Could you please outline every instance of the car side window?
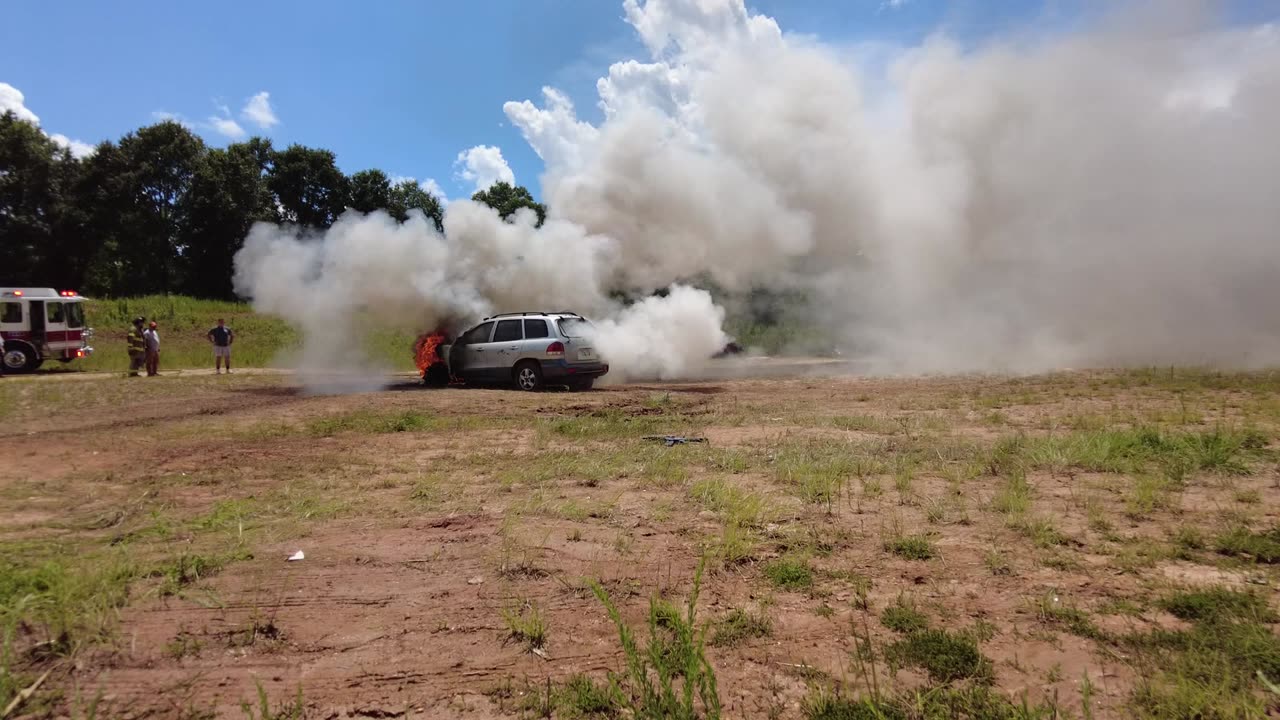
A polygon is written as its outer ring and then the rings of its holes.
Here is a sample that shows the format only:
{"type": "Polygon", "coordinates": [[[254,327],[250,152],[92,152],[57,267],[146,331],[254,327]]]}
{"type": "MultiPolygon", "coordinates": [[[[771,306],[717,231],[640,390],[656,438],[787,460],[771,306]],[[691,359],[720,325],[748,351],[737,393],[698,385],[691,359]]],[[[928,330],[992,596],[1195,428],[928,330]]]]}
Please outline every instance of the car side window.
{"type": "Polygon", "coordinates": [[[0,313],[0,322],[7,323],[19,323],[23,322],[22,304],[17,302],[5,302],[0,313]]]}
{"type": "Polygon", "coordinates": [[[524,319],[524,335],[525,339],[534,339],[547,338],[550,336],[547,322],[541,319],[524,319]]]}
{"type": "Polygon", "coordinates": [[[64,319],[63,304],[61,303],[46,303],[46,310],[47,322],[52,323],[63,323],[65,318],[64,319]]]}
{"type": "Polygon", "coordinates": [[[466,345],[473,344],[485,343],[489,341],[490,333],[495,323],[491,322],[486,322],[474,328],[466,333],[462,338],[462,344],[466,345]]]}
{"type": "Polygon", "coordinates": [[[522,340],[522,320],[516,320],[505,320],[499,321],[494,335],[493,342],[506,342],[522,340]]]}

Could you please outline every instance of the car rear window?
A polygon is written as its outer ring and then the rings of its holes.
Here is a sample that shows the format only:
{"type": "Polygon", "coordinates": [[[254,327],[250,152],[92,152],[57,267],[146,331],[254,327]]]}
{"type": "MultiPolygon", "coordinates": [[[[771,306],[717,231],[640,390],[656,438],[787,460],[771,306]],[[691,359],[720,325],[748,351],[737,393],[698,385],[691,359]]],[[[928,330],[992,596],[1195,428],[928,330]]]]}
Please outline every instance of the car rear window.
{"type": "Polygon", "coordinates": [[[524,319],[524,333],[525,339],[537,339],[549,337],[549,329],[546,320],[538,319],[524,319]]]}
{"type": "Polygon", "coordinates": [[[587,336],[594,327],[590,322],[580,318],[566,318],[558,321],[558,326],[561,332],[565,337],[572,338],[578,338],[587,336]]]}
{"type": "Polygon", "coordinates": [[[521,320],[503,320],[498,323],[492,342],[507,342],[522,339],[522,335],[521,320]]]}

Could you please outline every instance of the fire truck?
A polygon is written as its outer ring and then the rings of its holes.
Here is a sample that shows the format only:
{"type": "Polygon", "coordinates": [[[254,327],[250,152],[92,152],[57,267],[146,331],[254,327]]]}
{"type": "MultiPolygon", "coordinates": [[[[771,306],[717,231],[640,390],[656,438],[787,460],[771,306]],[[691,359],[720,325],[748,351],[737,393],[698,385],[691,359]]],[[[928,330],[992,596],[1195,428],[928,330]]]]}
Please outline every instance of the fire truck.
{"type": "Polygon", "coordinates": [[[55,360],[65,363],[90,356],[94,349],[88,345],[94,332],[85,326],[84,298],[73,291],[48,288],[24,288],[2,287],[0,291],[0,332],[4,340],[3,362],[6,372],[19,373],[33,372],[46,361],[55,360]]]}

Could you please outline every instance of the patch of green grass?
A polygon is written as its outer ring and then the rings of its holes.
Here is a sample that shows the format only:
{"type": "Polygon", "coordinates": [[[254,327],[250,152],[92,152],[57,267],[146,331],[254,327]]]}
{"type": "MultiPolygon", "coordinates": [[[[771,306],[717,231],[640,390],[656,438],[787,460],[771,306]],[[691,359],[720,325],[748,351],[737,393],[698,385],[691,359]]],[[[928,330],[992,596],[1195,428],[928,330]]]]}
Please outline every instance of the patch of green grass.
{"type": "Polygon", "coordinates": [[[880,621],[883,626],[898,633],[908,634],[929,629],[929,618],[917,609],[912,601],[904,595],[899,595],[895,603],[885,608],[881,615],[880,621]]]}
{"type": "Polygon", "coordinates": [[[850,443],[830,442],[805,442],[786,444],[775,453],[774,472],[778,481],[793,488],[798,496],[806,502],[826,505],[830,510],[842,494],[850,477],[865,477],[883,470],[883,463],[865,453],[859,451],[858,446],[850,443]]]}
{"type": "Polygon", "coordinates": [[[1126,646],[1136,654],[1145,674],[1131,697],[1131,710],[1139,717],[1154,720],[1168,718],[1243,718],[1264,717],[1266,702],[1258,693],[1262,690],[1257,673],[1270,677],[1280,676],[1280,640],[1269,627],[1254,622],[1213,620],[1196,622],[1192,629],[1184,631],[1158,631],[1126,638],[1126,646]]]}
{"type": "Polygon", "coordinates": [[[245,550],[222,555],[189,553],[184,552],[152,568],[146,575],[162,579],[159,591],[162,596],[170,596],[179,594],[183,588],[218,573],[230,562],[252,559],[253,555],[245,550]]]}
{"type": "Polygon", "coordinates": [[[1280,524],[1262,532],[1253,532],[1246,527],[1237,525],[1215,538],[1214,549],[1220,554],[1252,560],[1257,563],[1268,564],[1280,563],[1280,524]]]}
{"type": "Polygon", "coordinates": [[[1049,548],[1072,544],[1071,539],[1061,533],[1047,516],[1038,516],[1034,517],[1023,517],[1015,520],[1011,523],[1012,527],[1038,547],[1043,548],[1049,548]]]}
{"type": "Polygon", "coordinates": [[[998,550],[993,549],[988,551],[984,556],[984,563],[993,575],[1000,576],[1013,575],[1013,568],[1006,555],[998,550]]]}
{"type": "Polygon", "coordinates": [[[850,698],[820,690],[805,700],[803,707],[804,716],[808,720],[906,720],[908,716],[897,706],[867,698],[850,698]]]}
{"type": "Polygon", "coordinates": [[[545,647],[547,636],[548,627],[537,606],[531,602],[526,602],[519,608],[502,610],[502,617],[508,631],[508,639],[520,642],[530,651],[545,647]]]}
{"type": "Polygon", "coordinates": [[[891,538],[884,543],[885,550],[906,559],[913,560],[927,560],[936,556],[936,550],[928,536],[921,535],[911,535],[891,538]]]}
{"type": "Polygon", "coordinates": [[[726,524],[734,524],[742,527],[759,528],[769,521],[769,505],[763,496],[743,489],[740,484],[724,479],[710,479],[695,483],[690,489],[689,494],[707,509],[718,514],[726,524]]]}
{"type": "Polygon", "coordinates": [[[748,529],[734,523],[726,523],[723,527],[719,538],[714,539],[709,546],[709,550],[722,566],[726,568],[741,565],[753,559],[756,553],[756,536],[748,529]]]}
{"type": "Polygon", "coordinates": [[[705,654],[706,628],[697,626],[696,607],[705,565],[705,557],[696,572],[686,608],[682,613],[655,596],[650,599],[647,643],[642,647],[605,590],[597,582],[591,587],[617,628],[626,668],[624,672],[613,678],[620,704],[629,718],[689,720],[719,718],[721,707],[715,672],[705,654]]]}
{"type": "Polygon", "coordinates": [[[1149,475],[1140,475],[1135,479],[1126,497],[1126,514],[1130,519],[1139,520],[1147,519],[1157,510],[1167,509],[1169,505],[1169,498],[1170,484],[1167,478],[1149,475]]]}
{"type": "Polygon", "coordinates": [[[712,636],[711,645],[725,647],[734,646],[746,640],[770,636],[772,632],[772,621],[763,613],[751,613],[741,609],[734,609],[725,617],[716,623],[712,636]]]}
{"type": "Polygon", "coordinates": [[[1019,470],[1010,474],[1004,481],[992,500],[992,508],[998,512],[1010,516],[1017,516],[1025,514],[1030,509],[1031,497],[1031,486],[1026,482],[1025,474],[1019,470]]]}
{"type": "Polygon", "coordinates": [[[329,437],[340,433],[381,434],[425,431],[437,427],[433,417],[425,413],[414,410],[386,413],[363,410],[315,419],[307,423],[306,429],[309,434],[319,437],[329,437]]]}
{"type": "Polygon", "coordinates": [[[611,681],[599,682],[584,674],[576,674],[571,676],[553,692],[554,705],[559,712],[558,717],[571,718],[575,720],[589,718],[610,718],[619,717],[622,710],[617,688],[611,681]]]}
{"type": "Polygon", "coordinates": [[[814,573],[805,558],[795,557],[782,557],[765,566],[764,573],[771,583],[780,589],[792,591],[806,591],[812,589],[814,582],[814,573]]]}
{"type": "Polygon", "coordinates": [[[925,671],[934,682],[952,682],[969,679],[982,683],[988,683],[994,680],[993,663],[981,653],[975,639],[965,634],[954,633],[941,629],[930,629],[913,633],[885,647],[885,657],[892,664],[899,667],[916,667],[925,671]]]}
{"type": "Polygon", "coordinates": [[[1234,620],[1244,620],[1261,623],[1276,623],[1277,617],[1264,598],[1257,594],[1237,591],[1221,587],[1179,592],[1161,600],[1158,605],[1175,616],[1186,621],[1216,623],[1234,620]]]}
{"type": "MultiPolygon", "coordinates": [[[[538,421],[540,429],[552,435],[582,440],[603,440],[638,439],[646,435],[687,434],[693,426],[694,416],[685,414],[677,407],[647,408],[658,412],[631,412],[624,408],[610,407],[596,410],[587,415],[538,421]]],[[[664,448],[659,444],[649,450],[667,449],[678,452],[690,449],[685,447],[664,448]]]]}
{"type": "Polygon", "coordinates": [[[881,434],[893,434],[899,427],[888,420],[866,415],[855,415],[853,416],[837,416],[829,418],[828,422],[830,426],[841,430],[881,434]]]}
{"type": "Polygon", "coordinates": [[[1197,471],[1225,475],[1248,474],[1250,461],[1262,454],[1267,439],[1256,430],[1221,427],[1205,432],[1166,431],[1153,427],[1111,428],[1032,438],[1021,436],[998,443],[993,453],[992,468],[1018,467],[1063,472],[1069,469],[1104,473],[1138,474],[1149,468],[1160,468],[1171,482],[1180,483],[1187,474],[1197,471]]]}
{"type": "Polygon", "coordinates": [[[282,700],[273,706],[267,693],[260,681],[255,680],[257,692],[257,705],[252,704],[248,701],[241,701],[240,707],[247,720],[302,720],[306,715],[306,704],[302,688],[300,685],[295,696],[287,700],[282,700]]]}
{"type": "Polygon", "coordinates": [[[1061,627],[1073,635],[1090,639],[1103,639],[1103,634],[1086,612],[1065,602],[1056,592],[1049,592],[1042,596],[1039,601],[1037,610],[1041,621],[1061,627]]]}
{"type": "Polygon", "coordinates": [[[6,546],[0,560],[0,629],[17,627],[20,623],[34,633],[37,639],[56,653],[70,652],[79,644],[107,639],[115,612],[127,600],[129,583],[139,575],[137,565],[122,553],[80,555],[78,551],[68,549],[69,555],[58,552],[41,559],[39,551],[34,549],[18,554],[11,553],[15,546],[6,546]]]}

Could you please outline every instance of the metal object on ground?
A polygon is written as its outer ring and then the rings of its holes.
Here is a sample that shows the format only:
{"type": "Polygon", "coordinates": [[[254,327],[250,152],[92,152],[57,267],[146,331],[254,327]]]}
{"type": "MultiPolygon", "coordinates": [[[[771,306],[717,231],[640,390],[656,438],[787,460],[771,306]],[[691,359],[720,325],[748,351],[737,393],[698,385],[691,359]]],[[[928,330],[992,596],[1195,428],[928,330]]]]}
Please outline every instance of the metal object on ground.
{"type": "Polygon", "coordinates": [[[707,438],[691,438],[682,436],[666,435],[657,435],[653,436],[644,436],[645,440],[659,441],[664,443],[668,448],[678,444],[699,443],[707,443],[707,438]]]}

